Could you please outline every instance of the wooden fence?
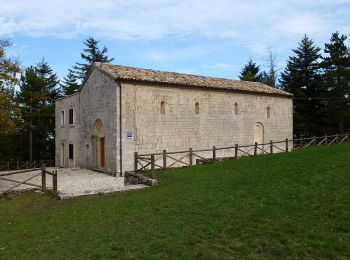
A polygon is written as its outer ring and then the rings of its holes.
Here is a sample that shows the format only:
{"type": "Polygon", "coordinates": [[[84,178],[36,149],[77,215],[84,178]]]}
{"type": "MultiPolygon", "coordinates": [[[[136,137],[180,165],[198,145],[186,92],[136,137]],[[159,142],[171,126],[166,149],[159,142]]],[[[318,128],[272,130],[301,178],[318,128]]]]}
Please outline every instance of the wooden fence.
{"type": "Polygon", "coordinates": [[[315,146],[338,144],[350,141],[349,138],[349,133],[345,134],[316,137],[293,139],[292,140],[286,139],[282,141],[271,141],[267,143],[248,145],[241,145],[235,144],[234,146],[217,148],[215,146],[209,149],[202,149],[194,150],[190,147],[188,150],[172,152],[163,151],[158,153],[140,154],[136,152],[134,154],[134,172],[148,172],[153,177],[156,170],[173,168],[178,167],[188,167],[197,164],[210,163],[223,160],[234,159],[245,156],[254,156],[262,154],[271,154],[281,152],[288,152],[293,149],[300,149],[315,146]]]}
{"type": "MultiPolygon", "coordinates": [[[[36,168],[16,171],[6,172],[0,174],[0,181],[3,181],[15,184],[10,188],[4,190],[0,190],[0,196],[3,196],[12,192],[16,191],[16,189],[22,185],[33,187],[35,189],[39,189],[44,192],[50,192],[56,197],[58,196],[57,185],[57,171],[55,170],[51,172],[47,170],[44,163],[40,168],[36,168]],[[52,189],[47,189],[47,183],[46,179],[47,175],[52,176],[52,189]],[[41,176],[41,184],[30,182],[35,178],[39,176],[41,176]],[[25,178],[15,178],[19,175],[26,175],[31,175],[25,178]],[[31,173],[36,171],[40,171],[38,173],[32,174],[31,173]]],[[[22,191],[19,188],[18,191],[22,191]]]]}
{"type": "Polygon", "coordinates": [[[52,160],[42,160],[38,161],[26,161],[22,162],[18,161],[14,161],[0,162],[0,171],[18,170],[25,169],[30,169],[37,168],[41,167],[42,164],[44,164],[48,167],[54,167],[54,161],[52,160]]]}

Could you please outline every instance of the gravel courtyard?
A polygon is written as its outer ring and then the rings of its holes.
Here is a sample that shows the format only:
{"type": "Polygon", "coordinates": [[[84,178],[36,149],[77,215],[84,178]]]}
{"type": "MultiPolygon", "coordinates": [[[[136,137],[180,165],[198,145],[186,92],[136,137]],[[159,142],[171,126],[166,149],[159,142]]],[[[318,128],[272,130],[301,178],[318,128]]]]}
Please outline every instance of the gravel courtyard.
{"type": "MultiPolygon", "coordinates": [[[[138,184],[140,185],[124,185],[124,177],[114,177],[105,174],[84,169],[53,168],[48,168],[49,171],[57,170],[58,176],[58,194],[61,199],[69,198],[79,196],[96,194],[101,193],[106,193],[136,189],[141,189],[149,186],[138,184]]],[[[12,180],[23,181],[41,172],[40,170],[37,171],[29,172],[3,177],[12,180]]],[[[0,194],[17,184],[8,181],[0,180],[0,194]]],[[[35,187],[22,184],[13,190],[16,191],[23,191],[36,189],[35,187]]],[[[31,183],[41,185],[41,174],[28,182],[31,183]]],[[[47,188],[52,189],[52,177],[47,174],[46,177],[47,188]]],[[[1,171],[0,176],[8,172],[5,171],[1,171]]]]}

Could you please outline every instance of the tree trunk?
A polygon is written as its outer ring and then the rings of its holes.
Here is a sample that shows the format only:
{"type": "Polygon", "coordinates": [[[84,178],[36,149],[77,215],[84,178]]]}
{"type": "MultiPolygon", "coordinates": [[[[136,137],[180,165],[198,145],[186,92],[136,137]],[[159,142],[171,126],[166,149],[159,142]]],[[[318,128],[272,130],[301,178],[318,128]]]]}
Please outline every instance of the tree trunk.
{"type": "Polygon", "coordinates": [[[29,117],[29,161],[31,164],[32,160],[32,97],[30,98],[29,117]]]}

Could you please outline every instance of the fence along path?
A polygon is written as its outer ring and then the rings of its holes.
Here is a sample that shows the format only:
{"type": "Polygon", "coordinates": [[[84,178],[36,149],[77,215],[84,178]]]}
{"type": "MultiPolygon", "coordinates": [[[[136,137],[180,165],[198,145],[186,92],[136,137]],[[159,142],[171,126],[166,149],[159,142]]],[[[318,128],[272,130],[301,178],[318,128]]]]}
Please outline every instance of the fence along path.
{"type": "Polygon", "coordinates": [[[0,171],[20,170],[23,169],[32,169],[42,167],[40,166],[44,163],[47,167],[53,167],[54,165],[54,164],[53,160],[45,160],[37,161],[33,160],[35,161],[26,161],[22,162],[18,161],[14,161],[0,162],[0,171]]]}
{"type": "Polygon", "coordinates": [[[194,164],[212,163],[212,162],[230,159],[236,159],[245,156],[254,156],[262,154],[270,154],[282,152],[288,152],[293,149],[300,149],[315,146],[338,144],[350,141],[349,138],[349,133],[346,134],[317,137],[302,138],[289,140],[289,139],[275,142],[271,140],[270,142],[260,144],[256,143],[252,145],[240,145],[236,144],[235,146],[218,148],[214,146],[209,149],[202,149],[194,150],[190,148],[187,150],[172,152],[164,151],[157,153],[140,154],[136,152],[134,154],[134,172],[149,172],[153,178],[155,170],[162,169],[166,169],[178,167],[188,167],[194,164]]]}
{"type": "Polygon", "coordinates": [[[55,170],[51,172],[47,170],[45,164],[42,164],[41,168],[36,168],[0,173],[0,196],[4,196],[12,192],[17,191],[22,191],[28,189],[39,189],[44,192],[48,192],[52,193],[56,198],[58,194],[57,189],[57,171],[55,170]],[[52,189],[47,189],[47,183],[46,179],[47,175],[52,176],[52,189]],[[41,183],[33,182],[33,180],[41,175],[41,183]]]}

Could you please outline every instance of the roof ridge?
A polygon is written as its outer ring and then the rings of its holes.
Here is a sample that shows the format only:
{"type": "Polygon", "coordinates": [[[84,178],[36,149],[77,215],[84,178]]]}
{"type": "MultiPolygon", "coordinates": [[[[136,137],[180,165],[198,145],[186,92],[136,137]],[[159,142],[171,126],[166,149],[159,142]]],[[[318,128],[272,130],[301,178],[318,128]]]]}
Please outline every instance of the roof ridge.
{"type": "Polygon", "coordinates": [[[100,62],[95,62],[94,65],[115,79],[153,83],[157,83],[186,86],[222,89],[246,92],[251,92],[272,95],[288,96],[292,97],[293,95],[280,89],[274,88],[263,83],[259,82],[244,81],[219,77],[214,77],[184,73],[141,68],[100,62]]]}

